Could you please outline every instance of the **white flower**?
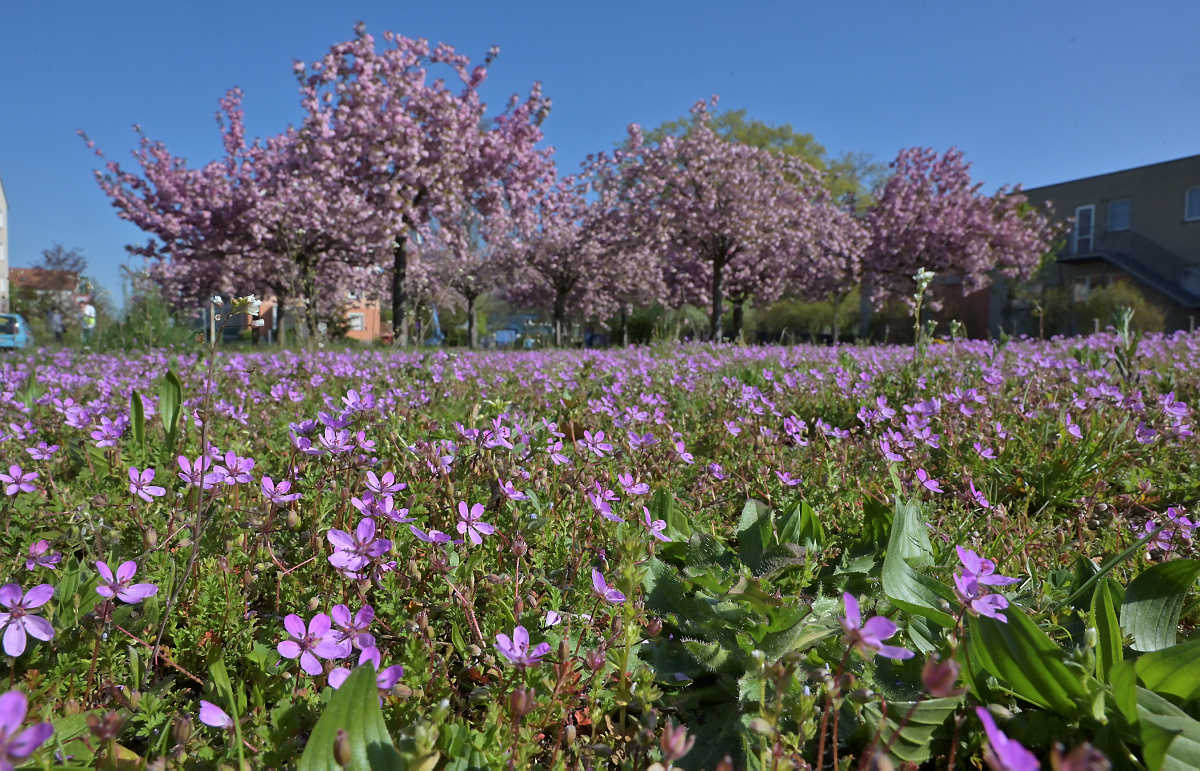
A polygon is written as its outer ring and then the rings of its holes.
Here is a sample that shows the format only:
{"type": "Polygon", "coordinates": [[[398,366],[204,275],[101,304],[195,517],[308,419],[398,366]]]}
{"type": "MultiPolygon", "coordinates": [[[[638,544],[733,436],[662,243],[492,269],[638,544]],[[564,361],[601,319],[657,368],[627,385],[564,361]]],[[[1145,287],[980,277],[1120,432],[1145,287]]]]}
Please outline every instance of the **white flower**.
{"type": "Polygon", "coordinates": [[[214,295],[212,299],[212,304],[218,306],[223,305],[223,298],[219,295],[214,295]]]}
{"type": "Polygon", "coordinates": [[[260,327],[264,326],[265,322],[265,321],[261,319],[257,319],[252,322],[252,326],[259,327],[260,327]]]}

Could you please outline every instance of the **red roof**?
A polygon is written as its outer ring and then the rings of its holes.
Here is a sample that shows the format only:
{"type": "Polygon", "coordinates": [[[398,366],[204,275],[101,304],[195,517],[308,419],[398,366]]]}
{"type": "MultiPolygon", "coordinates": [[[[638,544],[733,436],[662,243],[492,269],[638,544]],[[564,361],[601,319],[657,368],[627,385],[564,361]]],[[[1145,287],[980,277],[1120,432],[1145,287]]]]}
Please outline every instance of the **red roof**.
{"type": "Polygon", "coordinates": [[[41,291],[59,291],[74,292],[78,285],[78,273],[71,271],[50,270],[41,268],[10,268],[10,282],[13,288],[26,288],[41,291]]]}

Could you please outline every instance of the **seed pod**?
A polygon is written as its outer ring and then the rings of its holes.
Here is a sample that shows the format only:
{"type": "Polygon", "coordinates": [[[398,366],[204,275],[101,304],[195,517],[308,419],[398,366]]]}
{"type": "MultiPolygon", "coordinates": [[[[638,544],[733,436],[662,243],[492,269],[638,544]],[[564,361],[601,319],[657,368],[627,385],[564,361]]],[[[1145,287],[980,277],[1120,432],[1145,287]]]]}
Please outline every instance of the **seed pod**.
{"type": "Polygon", "coordinates": [[[143,533],[143,543],[146,550],[154,549],[157,544],[158,536],[156,531],[151,528],[147,528],[143,533]]]}
{"type": "Polygon", "coordinates": [[[342,768],[349,767],[353,759],[353,755],[348,734],[345,729],[339,728],[335,740],[333,749],[334,759],[338,766],[342,768]]]}

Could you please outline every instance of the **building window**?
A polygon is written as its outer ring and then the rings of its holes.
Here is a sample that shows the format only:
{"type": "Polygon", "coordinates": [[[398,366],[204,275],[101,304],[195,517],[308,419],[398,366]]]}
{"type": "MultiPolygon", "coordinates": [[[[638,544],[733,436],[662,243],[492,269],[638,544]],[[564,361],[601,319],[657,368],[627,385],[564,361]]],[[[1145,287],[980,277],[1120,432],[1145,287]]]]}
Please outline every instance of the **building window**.
{"type": "Polygon", "coordinates": [[[1115,200],[1109,203],[1108,212],[1108,232],[1117,232],[1129,230],[1131,226],[1131,199],[1127,198],[1125,199],[1115,200]]]}
{"type": "Polygon", "coordinates": [[[1186,191],[1185,202],[1185,221],[1200,220],[1200,187],[1194,187],[1186,191]]]}
{"type": "Polygon", "coordinates": [[[365,318],[365,314],[359,313],[349,313],[347,316],[348,326],[351,331],[365,331],[366,327],[365,318]]]}
{"type": "Polygon", "coordinates": [[[1090,254],[1093,249],[1093,238],[1095,206],[1089,205],[1076,208],[1073,250],[1073,254],[1090,254]]]}

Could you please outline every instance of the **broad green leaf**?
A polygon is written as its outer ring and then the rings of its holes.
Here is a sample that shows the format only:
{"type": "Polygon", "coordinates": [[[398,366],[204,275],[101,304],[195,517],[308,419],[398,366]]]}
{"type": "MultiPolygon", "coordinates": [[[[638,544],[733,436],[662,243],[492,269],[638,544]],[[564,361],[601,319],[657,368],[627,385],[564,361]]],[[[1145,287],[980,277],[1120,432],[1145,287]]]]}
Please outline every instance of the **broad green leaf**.
{"type": "Polygon", "coordinates": [[[298,765],[299,771],[341,771],[334,757],[334,745],[340,728],[348,733],[352,758],[349,768],[358,771],[400,770],[405,767],[387,731],[380,708],[375,669],[370,666],[359,666],[351,674],[333,696],[314,728],[298,765]]]}
{"type": "Polygon", "coordinates": [[[133,389],[131,393],[131,409],[130,411],[132,436],[135,444],[139,449],[144,448],[145,440],[145,422],[143,404],[140,395],[136,389],[133,389]]]}
{"type": "Polygon", "coordinates": [[[1137,677],[1134,662],[1130,660],[1123,660],[1112,667],[1109,671],[1108,675],[1113,694],[1114,702],[1121,714],[1130,725],[1136,724],[1138,718],[1137,707],[1138,696],[1137,677]]]}
{"type": "Polygon", "coordinates": [[[1175,645],[1180,614],[1185,596],[1200,573],[1200,560],[1189,559],[1166,562],[1155,565],[1142,572],[1127,586],[1121,610],[1121,625],[1126,633],[1133,638],[1132,648],[1145,652],[1161,650],[1175,645]]]}
{"type": "Polygon", "coordinates": [[[763,502],[751,498],[745,504],[739,523],[737,532],[738,544],[738,553],[741,561],[753,571],[758,572],[763,552],[770,546],[773,535],[772,517],[770,509],[763,502]]]}
{"type": "Polygon", "coordinates": [[[182,384],[173,371],[169,370],[159,383],[159,398],[158,411],[164,426],[166,445],[165,452],[169,457],[173,452],[177,436],[178,424],[182,403],[182,384]]]}
{"type": "Polygon", "coordinates": [[[790,507],[780,516],[779,531],[779,543],[784,544],[798,544],[810,549],[823,547],[825,543],[825,533],[819,520],[807,502],[800,501],[790,507]]]}
{"type": "Polygon", "coordinates": [[[882,585],[888,599],[908,612],[924,616],[938,625],[950,628],[955,625],[954,619],[942,606],[944,601],[954,602],[953,591],[947,586],[917,571],[914,566],[932,565],[932,552],[924,519],[918,507],[911,503],[905,504],[897,498],[887,553],[882,566],[882,585]]]}
{"type": "Polygon", "coordinates": [[[648,507],[653,520],[664,520],[667,525],[666,532],[673,542],[687,542],[692,531],[689,523],[675,499],[674,494],[670,488],[665,486],[660,486],[655,491],[648,507]]]}
{"type": "Polygon", "coordinates": [[[1067,718],[1075,717],[1080,711],[1078,703],[1089,695],[1078,674],[1064,663],[1065,653],[1018,607],[1010,605],[1005,612],[1007,623],[984,617],[971,617],[969,621],[971,658],[998,679],[1000,686],[1032,704],[1055,711],[1067,718]]]}
{"type": "Polygon", "coordinates": [[[1123,659],[1123,637],[1109,589],[1107,581],[1100,581],[1092,595],[1091,601],[1090,622],[1099,635],[1096,652],[1096,677],[1102,682],[1107,681],[1109,672],[1114,665],[1123,659]]]}
{"type": "Polygon", "coordinates": [[[1144,709],[1139,709],[1140,716],[1139,725],[1141,734],[1143,755],[1148,769],[1167,771],[1192,771],[1200,767],[1200,723],[1188,716],[1170,716],[1154,714],[1144,709]]]}
{"type": "Polygon", "coordinates": [[[1137,674],[1147,689],[1156,693],[1176,696],[1187,702],[1200,697],[1200,639],[1145,654],[1138,658],[1135,665],[1137,674]]]}
{"type": "Polygon", "coordinates": [[[904,762],[922,763],[930,758],[932,735],[955,711],[962,702],[962,697],[932,699],[919,702],[887,702],[886,718],[880,701],[873,701],[863,706],[863,713],[871,734],[880,736],[879,747],[887,746],[890,759],[897,764],[904,762]]]}

